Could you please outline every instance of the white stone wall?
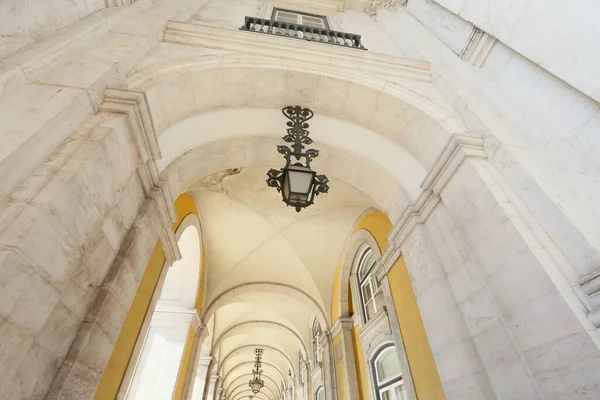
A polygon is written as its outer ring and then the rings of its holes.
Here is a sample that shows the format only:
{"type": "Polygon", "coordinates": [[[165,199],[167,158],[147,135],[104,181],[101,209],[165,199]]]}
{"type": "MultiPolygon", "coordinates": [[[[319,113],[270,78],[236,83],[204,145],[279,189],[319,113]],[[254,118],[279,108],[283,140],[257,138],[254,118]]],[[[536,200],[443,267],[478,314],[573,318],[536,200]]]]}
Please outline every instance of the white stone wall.
{"type": "Polygon", "coordinates": [[[600,62],[600,54],[597,50],[597,39],[600,35],[600,28],[595,21],[596,16],[600,14],[600,4],[593,0],[566,2],[558,0],[506,0],[502,1],[486,0],[432,0],[489,33],[508,46],[597,101],[600,101],[600,79],[597,75],[597,66],[600,62]]]}
{"type": "Polygon", "coordinates": [[[9,54],[95,12],[107,6],[105,0],[79,0],[75,1],[63,0],[1,0],[0,5],[0,59],[9,54]]]}
{"type": "Polygon", "coordinates": [[[575,290],[565,279],[547,237],[498,172],[485,158],[482,149],[471,148],[455,149],[450,146],[439,161],[445,165],[426,179],[424,189],[430,191],[425,203],[421,203],[416,214],[409,212],[400,220],[391,236],[403,252],[447,397],[451,399],[475,398],[490,399],[590,399],[600,395],[600,357],[598,335],[586,316],[586,311],[575,290]]]}
{"type": "MultiPolygon", "coordinates": [[[[2,181],[0,197],[0,262],[3,272],[0,278],[0,326],[2,331],[0,397],[14,399],[43,399],[51,389],[50,398],[83,398],[94,393],[151,252],[165,225],[170,232],[173,217],[165,207],[165,201],[152,170],[155,155],[148,141],[152,135],[135,116],[139,114],[136,98],[123,99],[100,106],[106,85],[117,85],[151,45],[159,40],[165,20],[182,15],[187,19],[196,10],[187,1],[157,2],[150,11],[146,2],[95,14],[0,61],[0,137],[3,144],[0,154],[0,174],[2,181]]],[[[163,235],[163,245],[170,257],[175,257],[163,235]]]]}
{"type": "MultiPolygon", "coordinates": [[[[595,188],[600,176],[597,132],[600,128],[600,104],[499,41],[495,43],[481,67],[473,66],[458,57],[452,43],[459,36],[456,31],[458,17],[431,1],[423,2],[416,0],[394,14],[383,11],[379,13],[379,21],[404,51],[412,57],[423,56],[431,62],[434,86],[453,106],[473,134],[484,137],[490,161],[504,178],[549,237],[560,263],[563,276],[574,288],[597,273],[600,260],[600,232],[597,228],[600,217],[600,199],[595,188]],[[408,35],[413,35],[414,40],[407,40],[408,35]]],[[[595,310],[595,301],[580,293],[581,300],[589,310],[595,310]]]]}
{"type": "MultiPolygon", "coordinates": [[[[206,62],[231,67],[241,63],[270,65],[253,78],[281,79],[281,101],[303,99],[318,104],[317,93],[326,93],[324,112],[349,119],[397,140],[430,167],[446,134],[468,132],[484,138],[493,174],[483,179],[484,166],[474,163],[463,167],[441,193],[442,204],[401,244],[448,398],[503,398],[593,399],[599,397],[600,364],[596,330],[585,317],[600,307],[578,285],[600,266],[600,135],[599,83],[598,78],[597,25],[588,24],[598,4],[586,1],[576,5],[555,1],[507,1],[494,4],[483,1],[437,1],[412,0],[396,13],[380,9],[378,22],[354,10],[331,12],[333,27],[361,35],[368,50],[352,60],[356,69],[348,67],[346,55],[333,50],[325,56],[298,40],[298,48],[309,55],[302,65],[267,39],[254,43],[263,50],[260,56],[237,54],[232,44],[199,28],[187,36],[208,36],[213,45],[206,62]],[[499,39],[480,69],[459,58],[474,24],[499,39]],[[401,92],[408,98],[417,92],[428,99],[423,108],[439,106],[436,122],[415,108],[407,111],[397,98],[383,96],[393,81],[402,83],[401,92]],[[371,55],[378,54],[424,59],[432,63],[432,87],[422,67],[371,55]],[[360,100],[343,112],[334,107],[339,96],[360,100]],[[343,92],[338,85],[339,71],[346,71],[344,87],[355,84],[364,90],[343,92]],[[364,91],[366,81],[379,89],[364,91]],[[292,68],[309,70],[306,76],[292,68]]],[[[0,398],[19,399],[57,398],[92,398],[154,244],[159,237],[171,259],[177,254],[166,234],[170,228],[169,197],[159,179],[156,161],[160,156],[143,93],[136,98],[111,93],[111,101],[103,103],[106,87],[122,85],[129,75],[128,87],[144,92],[134,84],[152,67],[158,81],[162,62],[189,57],[193,43],[160,45],[168,19],[236,31],[246,15],[265,16],[265,4],[257,0],[208,0],[139,1],[130,6],[102,9],[123,2],[5,1],[0,1],[0,247],[0,398]]],[[[181,110],[197,112],[181,94],[187,91],[186,80],[155,82],[145,76],[161,132],[177,121],[181,110]],[[169,115],[160,104],[178,108],[169,115]]],[[[257,98],[224,98],[217,106],[247,105],[257,98]]],[[[233,88],[224,95],[236,97],[237,82],[247,81],[247,71],[241,69],[233,88]]],[[[207,109],[212,107],[214,94],[205,89],[207,109]]],[[[211,84],[210,75],[200,75],[199,84],[211,84]]],[[[275,106],[272,92],[262,105],[275,106]]],[[[195,46],[198,57],[208,52],[195,46]]]]}

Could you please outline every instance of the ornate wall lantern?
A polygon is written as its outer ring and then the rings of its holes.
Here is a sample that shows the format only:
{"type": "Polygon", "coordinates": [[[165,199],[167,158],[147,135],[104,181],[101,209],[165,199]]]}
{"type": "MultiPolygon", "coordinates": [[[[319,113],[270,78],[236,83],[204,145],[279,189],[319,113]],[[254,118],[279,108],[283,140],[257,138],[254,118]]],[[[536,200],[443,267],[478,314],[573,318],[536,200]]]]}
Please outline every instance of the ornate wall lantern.
{"type": "Polygon", "coordinates": [[[261,378],[262,370],[262,364],[261,360],[264,349],[256,348],[255,351],[255,357],[256,355],[254,369],[252,370],[253,378],[249,383],[249,385],[253,393],[255,394],[259,393],[263,386],[264,386],[264,382],[261,378]]]}
{"type": "Polygon", "coordinates": [[[278,153],[283,154],[286,161],[285,167],[279,170],[269,169],[267,182],[269,187],[274,187],[282,194],[283,200],[287,205],[295,208],[298,213],[303,208],[314,204],[314,197],[329,190],[328,179],[325,175],[317,175],[310,167],[311,161],[320,155],[317,149],[309,149],[304,151],[305,145],[309,145],[313,142],[309,136],[309,126],[307,122],[315,115],[310,109],[306,108],[287,106],[281,110],[285,117],[289,119],[287,133],[283,138],[285,142],[292,143],[291,149],[284,145],[277,146],[278,153]],[[296,161],[292,165],[292,156],[296,161]],[[304,157],[304,164],[300,161],[304,157]]]}

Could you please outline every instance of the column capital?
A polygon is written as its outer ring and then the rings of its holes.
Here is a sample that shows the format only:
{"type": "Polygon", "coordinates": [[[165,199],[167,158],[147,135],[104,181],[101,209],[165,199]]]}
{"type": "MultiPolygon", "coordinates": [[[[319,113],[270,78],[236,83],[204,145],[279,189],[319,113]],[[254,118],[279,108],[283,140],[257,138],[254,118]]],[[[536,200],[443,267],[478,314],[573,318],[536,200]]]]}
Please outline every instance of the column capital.
{"type": "Polygon", "coordinates": [[[332,337],[335,337],[339,335],[343,330],[350,329],[350,330],[354,328],[354,322],[353,318],[349,317],[339,317],[335,322],[332,327],[331,332],[332,337]]]}
{"type": "Polygon", "coordinates": [[[430,171],[421,184],[422,192],[416,202],[408,206],[401,216],[394,223],[388,238],[390,246],[399,248],[415,226],[424,223],[440,201],[440,194],[446,185],[454,176],[464,161],[470,158],[481,159],[488,158],[483,148],[484,142],[482,138],[462,135],[452,135],[447,142],[430,171]]]}
{"type": "Polygon", "coordinates": [[[197,364],[207,366],[212,362],[213,358],[212,356],[208,356],[206,357],[200,357],[197,364]]]}

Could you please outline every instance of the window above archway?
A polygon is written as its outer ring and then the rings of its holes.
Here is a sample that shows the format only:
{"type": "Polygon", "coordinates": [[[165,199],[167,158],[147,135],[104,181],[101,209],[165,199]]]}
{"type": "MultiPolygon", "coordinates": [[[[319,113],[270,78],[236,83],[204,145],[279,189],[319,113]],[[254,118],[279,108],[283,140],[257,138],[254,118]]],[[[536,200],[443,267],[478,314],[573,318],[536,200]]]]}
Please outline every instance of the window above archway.
{"type": "Polygon", "coordinates": [[[367,248],[362,255],[360,259],[357,272],[361,303],[363,310],[365,322],[367,322],[377,313],[384,303],[383,298],[383,294],[380,282],[375,278],[374,269],[376,262],[375,256],[371,248],[367,248]]]}
{"type": "Polygon", "coordinates": [[[316,394],[315,396],[316,400],[325,400],[325,392],[323,386],[322,386],[317,389],[316,394]]]}
{"type": "Polygon", "coordinates": [[[299,25],[303,25],[308,27],[315,28],[329,29],[329,26],[327,22],[327,18],[325,16],[309,14],[291,10],[274,8],[273,10],[272,19],[279,22],[290,23],[299,25]]]}
{"type": "Polygon", "coordinates": [[[402,374],[399,359],[394,345],[389,345],[383,347],[373,361],[372,365],[375,390],[378,400],[406,400],[402,374]]]}

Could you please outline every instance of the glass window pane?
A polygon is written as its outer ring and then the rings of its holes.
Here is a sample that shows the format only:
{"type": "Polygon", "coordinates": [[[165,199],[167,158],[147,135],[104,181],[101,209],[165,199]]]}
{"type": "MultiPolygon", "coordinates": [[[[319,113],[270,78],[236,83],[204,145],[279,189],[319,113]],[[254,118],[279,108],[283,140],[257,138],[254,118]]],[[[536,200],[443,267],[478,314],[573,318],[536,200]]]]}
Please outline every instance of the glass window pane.
{"type": "Polygon", "coordinates": [[[372,294],[371,285],[369,281],[366,281],[362,286],[361,290],[362,288],[363,299],[365,303],[370,301],[372,297],[372,294]]]}
{"type": "Polygon", "coordinates": [[[325,27],[324,23],[323,18],[319,17],[305,16],[303,14],[302,19],[302,24],[306,26],[317,28],[323,28],[325,27]]]}
{"type": "Polygon", "coordinates": [[[368,249],[365,253],[361,259],[360,264],[358,271],[359,280],[362,282],[365,278],[370,270],[372,265],[374,264],[374,258],[373,253],[371,249],[368,249]]]}
{"type": "Polygon", "coordinates": [[[290,12],[277,11],[276,13],[275,20],[278,21],[286,23],[290,23],[299,24],[299,19],[297,14],[289,13],[290,12]]]}
{"type": "Polygon", "coordinates": [[[406,391],[404,390],[404,386],[403,384],[399,384],[393,388],[393,391],[395,399],[400,400],[405,400],[407,399],[406,395],[406,391]]]}
{"type": "Polygon", "coordinates": [[[325,400],[324,389],[322,388],[320,388],[317,393],[317,400],[325,400]]]}
{"type": "Polygon", "coordinates": [[[393,378],[399,377],[401,373],[400,368],[400,363],[396,353],[395,347],[392,346],[383,351],[378,357],[375,362],[375,366],[377,377],[378,385],[383,383],[393,378]]]}
{"type": "Polygon", "coordinates": [[[367,320],[370,320],[376,313],[375,305],[374,301],[370,301],[366,306],[365,309],[366,307],[367,320]]]}
{"type": "Polygon", "coordinates": [[[375,276],[371,276],[373,277],[371,278],[376,291],[381,288],[381,282],[377,280],[375,276]]]}
{"type": "Polygon", "coordinates": [[[385,304],[385,302],[382,289],[381,290],[381,286],[377,291],[374,296],[375,308],[378,310],[382,308],[385,304]]]}
{"type": "Polygon", "coordinates": [[[380,392],[381,400],[392,400],[392,394],[391,390],[387,389],[380,392]]]}

